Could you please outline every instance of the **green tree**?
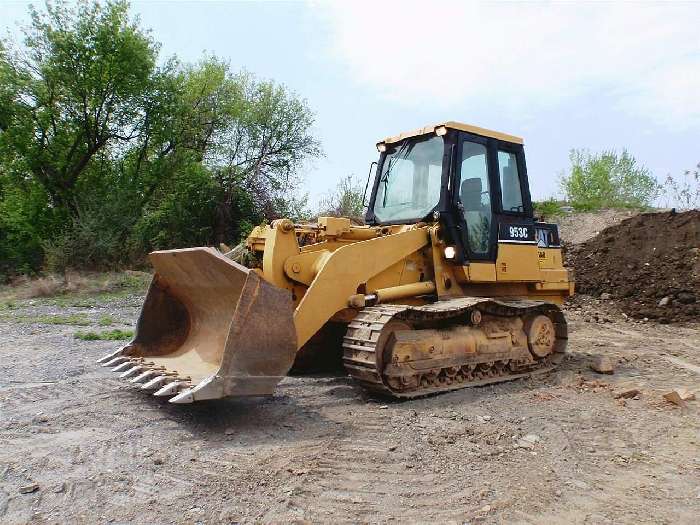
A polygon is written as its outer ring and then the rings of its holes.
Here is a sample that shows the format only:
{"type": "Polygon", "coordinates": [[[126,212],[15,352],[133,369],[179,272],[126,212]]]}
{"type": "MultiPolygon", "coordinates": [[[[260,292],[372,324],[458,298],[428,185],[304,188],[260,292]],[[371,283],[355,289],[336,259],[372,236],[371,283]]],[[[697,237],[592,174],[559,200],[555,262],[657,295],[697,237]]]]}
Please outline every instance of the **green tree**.
{"type": "Polygon", "coordinates": [[[562,179],[562,187],[568,200],[575,208],[588,210],[606,207],[624,207],[642,208],[651,205],[659,190],[659,184],[647,168],[638,164],[635,158],[624,149],[621,154],[611,151],[593,154],[588,151],[575,149],[570,152],[571,169],[562,179]]]}
{"type": "Polygon", "coordinates": [[[321,155],[320,145],[311,132],[314,117],[305,100],[274,81],[260,80],[248,72],[233,73],[226,62],[211,56],[191,65],[182,64],[174,57],[157,66],[159,46],[128,14],[128,5],[125,1],[91,2],[83,0],[73,7],[48,3],[44,13],[31,8],[31,25],[25,32],[23,45],[0,44],[0,212],[0,254],[8,267],[37,269],[45,253],[47,266],[58,271],[66,267],[100,268],[132,264],[152,249],[236,241],[259,221],[304,213],[306,200],[297,198],[298,171],[307,160],[321,155]]]}
{"type": "Polygon", "coordinates": [[[0,120],[0,151],[14,161],[13,166],[21,175],[29,173],[43,186],[54,206],[74,211],[78,205],[75,189],[82,174],[86,171],[97,154],[122,142],[127,143],[140,133],[144,124],[144,109],[159,48],[147,34],[127,17],[127,2],[117,1],[104,4],[81,2],[74,8],[47,3],[45,14],[30,7],[32,23],[26,31],[23,50],[3,54],[1,89],[7,105],[0,120]]]}

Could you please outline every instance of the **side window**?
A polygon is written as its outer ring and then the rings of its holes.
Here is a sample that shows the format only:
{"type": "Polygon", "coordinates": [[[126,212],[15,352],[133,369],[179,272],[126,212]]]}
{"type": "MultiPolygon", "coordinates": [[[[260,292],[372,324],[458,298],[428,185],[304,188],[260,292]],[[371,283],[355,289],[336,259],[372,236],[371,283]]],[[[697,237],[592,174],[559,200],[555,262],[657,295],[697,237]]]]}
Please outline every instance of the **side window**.
{"type": "Polygon", "coordinates": [[[460,178],[460,199],[464,209],[464,216],[467,226],[469,250],[475,254],[485,254],[489,252],[489,246],[491,223],[492,219],[487,158],[487,148],[483,145],[467,141],[463,142],[460,178]]]}
{"type": "Polygon", "coordinates": [[[500,179],[502,194],[502,208],[505,211],[518,212],[524,212],[520,182],[520,178],[517,165],[516,154],[498,150],[498,160],[500,179]]]}

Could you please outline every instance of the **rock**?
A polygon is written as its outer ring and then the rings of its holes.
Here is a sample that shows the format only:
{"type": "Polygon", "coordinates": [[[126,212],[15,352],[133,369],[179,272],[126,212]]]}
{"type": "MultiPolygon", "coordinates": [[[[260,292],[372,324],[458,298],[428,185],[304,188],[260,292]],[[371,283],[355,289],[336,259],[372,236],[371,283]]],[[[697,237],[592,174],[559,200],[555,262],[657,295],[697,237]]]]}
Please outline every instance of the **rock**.
{"type": "Polygon", "coordinates": [[[378,409],[388,409],[388,405],[382,405],[378,407],[380,408],[378,409]]]}
{"type": "Polygon", "coordinates": [[[632,388],[623,390],[614,393],[614,398],[617,399],[625,398],[626,399],[634,398],[637,396],[641,395],[641,391],[636,388],[632,388]]]}
{"type": "Polygon", "coordinates": [[[33,484],[26,485],[19,488],[19,493],[22,494],[26,494],[35,492],[39,489],[39,485],[36,483],[31,483],[33,484]]]}
{"type": "Polygon", "coordinates": [[[612,294],[608,293],[603,293],[600,295],[600,299],[605,300],[611,300],[612,298],[612,294]]]}
{"type": "Polygon", "coordinates": [[[489,505],[484,505],[480,510],[480,512],[487,513],[491,511],[491,506],[489,505]]]}
{"type": "Polygon", "coordinates": [[[615,365],[614,361],[610,358],[605,356],[596,356],[590,365],[591,369],[598,373],[605,374],[614,374],[615,365]]]}
{"type": "Polygon", "coordinates": [[[696,398],[695,393],[690,391],[686,389],[678,389],[677,391],[680,397],[683,401],[688,401],[697,399],[696,398]]]}
{"type": "Polygon", "coordinates": [[[677,301],[683,304],[691,304],[695,302],[696,301],[696,297],[691,293],[686,292],[682,292],[677,294],[677,301]]]}
{"type": "Polygon", "coordinates": [[[517,441],[516,448],[533,449],[535,444],[540,441],[540,437],[534,434],[528,434],[517,441]]]}
{"type": "Polygon", "coordinates": [[[665,296],[658,302],[658,306],[666,306],[671,302],[671,298],[669,296],[665,296]]]}
{"type": "Polygon", "coordinates": [[[53,488],[53,492],[56,493],[63,493],[65,490],[65,483],[63,482],[61,482],[53,488]]]}
{"type": "Polygon", "coordinates": [[[685,402],[681,397],[678,391],[674,390],[663,394],[663,398],[669,402],[674,404],[678,406],[685,407],[685,402]]]}

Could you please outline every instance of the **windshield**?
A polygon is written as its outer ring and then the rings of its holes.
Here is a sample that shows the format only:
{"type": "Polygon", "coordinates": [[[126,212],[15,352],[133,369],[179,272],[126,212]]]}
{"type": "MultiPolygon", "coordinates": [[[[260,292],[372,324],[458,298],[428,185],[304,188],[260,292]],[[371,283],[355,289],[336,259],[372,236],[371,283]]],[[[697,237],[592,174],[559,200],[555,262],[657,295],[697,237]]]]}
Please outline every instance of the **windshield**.
{"type": "Polygon", "coordinates": [[[439,203],[441,184],[443,149],[443,138],[436,136],[425,139],[409,139],[388,148],[382,166],[373,210],[376,217],[380,222],[420,219],[424,217],[439,203]]]}

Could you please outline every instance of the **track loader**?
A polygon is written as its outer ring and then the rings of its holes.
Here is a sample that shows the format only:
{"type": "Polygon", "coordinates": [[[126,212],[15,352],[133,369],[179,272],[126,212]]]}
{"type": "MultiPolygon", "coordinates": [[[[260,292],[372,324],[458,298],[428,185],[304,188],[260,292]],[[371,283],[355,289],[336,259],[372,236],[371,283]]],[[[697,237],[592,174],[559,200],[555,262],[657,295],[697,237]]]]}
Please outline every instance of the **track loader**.
{"type": "Polygon", "coordinates": [[[389,397],[408,398],[517,378],[549,370],[561,360],[567,343],[567,324],[558,305],[574,291],[573,272],[563,267],[557,226],[536,221],[531,203],[522,138],[456,122],[447,122],[385,139],[377,144],[379,155],[363,226],[354,225],[349,218],[321,217],[313,224],[295,224],[287,218],[254,228],[246,241],[247,263],[243,266],[212,247],[155,251],[148,256],[156,271],[138,319],[133,341],[99,361],[144,390],[181,404],[232,396],[271,395],[279,381],[294,367],[340,353],[346,372],[368,391],[389,397]]]}

